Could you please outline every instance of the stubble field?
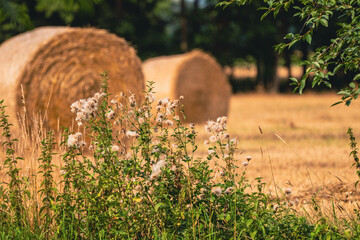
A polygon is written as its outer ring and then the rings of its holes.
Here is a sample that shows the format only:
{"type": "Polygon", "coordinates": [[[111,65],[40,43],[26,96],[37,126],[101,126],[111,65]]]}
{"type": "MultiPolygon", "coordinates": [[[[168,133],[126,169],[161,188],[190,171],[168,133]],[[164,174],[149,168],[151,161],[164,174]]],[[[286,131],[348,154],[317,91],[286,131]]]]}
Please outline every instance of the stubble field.
{"type": "MultiPolygon", "coordinates": [[[[351,214],[352,210],[357,207],[357,202],[359,195],[354,186],[357,180],[356,169],[351,165],[355,162],[350,156],[349,139],[346,133],[349,126],[354,129],[355,136],[359,136],[360,126],[359,116],[360,102],[355,102],[349,107],[341,105],[330,107],[333,103],[339,101],[340,96],[330,94],[280,95],[246,94],[232,96],[231,102],[228,127],[231,137],[237,137],[239,144],[239,169],[239,173],[245,168],[240,165],[248,154],[253,158],[247,167],[246,172],[247,178],[254,182],[256,177],[261,177],[266,184],[266,190],[274,196],[281,195],[285,188],[290,187],[293,192],[291,197],[295,204],[294,208],[303,209],[314,195],[326,213],[333,212],[334,207],[339,217],[351,214]]],[[[205,140],[207,136],[202,126],[198,126],[201,139],[205,140]]],[[[202,148],[204,152],[207,148],[202,148]]]]}

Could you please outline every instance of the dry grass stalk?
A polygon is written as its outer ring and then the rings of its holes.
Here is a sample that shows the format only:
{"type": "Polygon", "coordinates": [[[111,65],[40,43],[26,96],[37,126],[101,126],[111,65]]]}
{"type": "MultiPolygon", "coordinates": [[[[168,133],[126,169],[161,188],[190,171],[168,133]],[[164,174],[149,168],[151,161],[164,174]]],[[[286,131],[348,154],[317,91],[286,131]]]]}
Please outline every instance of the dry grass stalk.
{"type": "Polygon", "coordinates": [[[40,112],[44,119],[45,125],[57,130],[59,119],[61,126],[69,127],[74,116],[70,111],[70,104],[79,99],[91,96],[100,89],[101,83],[100,72],[108,71],[110,78],[109,84],[112,93],[116,94],[127,89],[138,95],[144,90],[144,80],[141,68],[141,63],[134,50],[125,40],[103,30],[91,28],[49,27],[42,27],[9,39],[0,46],[0,84],[0,97],[6,99],[9,115],[13,117],[18,113],[22,114],[23,109],[21,86],[22,84],[25,99],[27,114],[30,120],[40,112]]]}
{"type": "Polygon", "coordinates": [[[155,82],[155,89],[158,98],[169,97],[172,99],[177,99],[181,96],[185,96],[183,102],[186,116],[188,122],[203,122],[211,119],[215,119],[220,116],[226,116],[228,113],[229,103],[231,95],[231,88],[221,67],[213,57],[199,50],[195,50],[188,53],[179,55],[158,57],[146,60],[143,64],[143,70],[146,81],[151,81],[155,82]]]}

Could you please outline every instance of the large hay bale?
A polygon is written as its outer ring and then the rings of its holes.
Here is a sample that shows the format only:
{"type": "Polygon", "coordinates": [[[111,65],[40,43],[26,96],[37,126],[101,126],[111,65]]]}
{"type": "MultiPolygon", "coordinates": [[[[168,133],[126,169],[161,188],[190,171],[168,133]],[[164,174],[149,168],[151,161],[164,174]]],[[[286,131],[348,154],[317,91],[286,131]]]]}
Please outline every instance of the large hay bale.
{"type": "Polygon", "coordinates": [[[100,72],[108,71],[110,79],[109,83],[110,93],[117,93],[128,89],[134,93],[139,94],[144,90],[144,80],[141,68],[141,62],[137,56],[135,51],[125,40],[103,30],[91,28],[49,27],[43,27],[21,34],[6,41],[0,46],[0,98],[5,98],[10,111],[10,115],[15,116],[23,107],[21,100],[21,84],[24,92],[27,113],[30,118],[39,113],[48,117],[46,123],[55,130],[59,119],[62,126],[69,127],[74,117],[70,110],[71,103],[80,99],[89,97],[101,89],[101,81],[100,72]]]}
{"type": "Polygon", "coordinates": [[[179,55],[158,57],[146,60],[143,64],[143,70],[146,81],[151,81],[155,82],[155,90],[158,98],[169,97],[172,99],[177,99],[181,96],[184,96],[183,104],[187,122],[203,122],[211,119],[215,119],[220,116],[226,116],[228,112],[229,102],[231,95],[231,87],[221,67],[213,57],[199,50],[194,50],[188,53],[179,55]]]}

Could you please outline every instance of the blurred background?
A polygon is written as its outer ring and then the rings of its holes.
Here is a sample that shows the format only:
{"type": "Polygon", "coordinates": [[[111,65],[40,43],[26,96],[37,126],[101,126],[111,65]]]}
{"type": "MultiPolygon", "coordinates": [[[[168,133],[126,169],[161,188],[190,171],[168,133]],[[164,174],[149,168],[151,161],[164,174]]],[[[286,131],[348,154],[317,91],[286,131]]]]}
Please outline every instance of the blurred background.
{"type": "MultiPolygon", "coordinates": [[[[153,57],[183,53],[196,48],[202,49],[214,56],[223,67],[232,86],[233,92],[292,92],[288,78],[293,77],[300,78],[307,66],[299,66],[300,62],[311,56],[313,50],[328,43],[329,39],[334,37],[337,29],[336,22],[330,20],[328,28],[322,28],[316,31],[311,46],[304,42],[297,43],[294,47],[279,54],[275,53],[273,46],[283,41],[283,37],[289,32],[296,33],[304,29],[302,23],[298,18],[294,17],[292,12],[283,12],[275,19],[271,15],[260,21],[263,11],[257,9],[261,6],[261,1],[254,0],[252,5],[239,7],[234,5],[226,8],[217,7],[218,0],[25,0],[0,0],[0,43],[19,33],[41,26],[53,26],[94,27],[106,29],[112,33],[124,38],[132,44],[137,51],[138,56],[143,60],[153,57]]],[[[330,81],[336,91],[349,82],[350,76],[339,73],[330,81]]],[[[316,91],[322,91],[327,88],[317,88],[316,91]]]]}

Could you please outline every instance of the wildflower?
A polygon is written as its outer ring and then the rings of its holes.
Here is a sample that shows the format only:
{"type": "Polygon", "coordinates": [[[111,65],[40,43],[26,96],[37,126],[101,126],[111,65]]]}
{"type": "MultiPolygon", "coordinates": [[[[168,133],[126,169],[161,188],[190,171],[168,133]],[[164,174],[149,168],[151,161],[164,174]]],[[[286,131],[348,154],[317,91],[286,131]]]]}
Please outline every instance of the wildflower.
{"type": "Polygon", "coordinates": [[[225,176],[226,174],[226,172],[222,171],[220,172],[220,176],[225,176]]]}
{"type": "Polygon", "coordinates": [[[127,153],[125,156],[125,159],[128,160],[132,158],[132,154],[131,153],[127,153]]]}
{"type": "Polygon", "coordinates": [[[280,205],[276,204],[273,206],[273,210],[276,211],[277,211],[277,210],[279,206],[280,205]]]}
{"type": "Polygon", "coordinates": [[[286,188],[285,190],[285,194],[289,195],[290,194],[292,193],[292,189],[290,188],[286,188]]]}
{"type": "Polygon", "coordinates": [[[178,115],[176,115],[172,118],[176,121],[180,121],[180,119],[178,115]]]}
{"type": "Polygon", "coordinates": [[[210,141],[211,142],[216,142],[217,140],[216,136],[212,135],[212,137],[211,135],[209,139],[210,141]]]}
{"type": "Polygon", "coordinates": [[[243,163],[242,161],[242,165],[245,167],[248,166],[249,162],[248,161],[244,161],[243,163]]]}
{"type": "Polygon", "coordinates": [[[63,175],[67,174],[66,173],[66,171],[64,170],[60,170],[60,174],[63,175]]]}
{"type": "Polygon", "coordinates": [[[135,94],[132,94],[129,98],[129,102],[131,107],[135,107],[136,105],[136,101],[135,94]]]}
{"type": "Polygon", "coordinates": [[[231,187],[227,188],[224,192],[226,194],[228,194],[232,193],[233,189],[233,187],[231,187]]]}
{"type": "Polygon", "coordinates": [[[152,180],[159,176],[161,173],[162,168],[167,164],[165,160],[161,160],[159,161],[155,164],[152,167],[152,172],[150,176],[151,181],[152,180]]]}
{"type": "Polygon", "coordinates": [[[170,127],[173,126],[173,122],[170,120],[165,120],[164,123],[165,124],[170,127]]]}
{"type": "Polygon", "coordinates": [[[194,129],[195,125],[194,123],[191,123],[189,124],[191,129],[194,129]]]}
{"type": "Polygon", "coordinates": [[[135,131],[130,131],[130,130],[126,132],[126,136],[129,137],[138,137],[139,136],[137,132],[135,131]]]}
{"type": "Polygon", "coordinates": [[[229,138],[229,134],[227,133],[221,132],[219,133],[220,139],[222,139],[223,140],[229,138]]]}
{"type": "Polygon", "coordinates": [[[180,96],[179,99],[182,100],[184,99],[184,96],[180,96]]]}
{"type": "Polygon", "coordinates": [[[143,124],[145,121],[143,117],[140,117],[138,120],[139,124],[143,124]]]}
{"type": "Polygon", "coordinates": [[[169,103],[170,99],[167,97],[163,99],[162,98],[161,103],[164,107],[165,106],[169,103]]]}
{"type": "Polygon", "coordinates": [[[222,194],[222,189],[220,187],[216,187],[212,189],[212,193],[216,195],[218,197],[220,197],[222,194]]]}
{"type": "Polygon", "coordinates": [[[118,152],[120,148],[118,148],[120,147],[116,145],[112,145],[111,147],[111,151],[114,152],[118,152]]]}
{"type": "Polygon", "coordinates": [[[114,117],[115,113],[113,110],[110,110],[109,112],[105,114],[105,117],[108,119],[112,119],[114,117]]]}
{"type": "Polygon", "coordinates": [[[176,144],[172,144],[173,148],[178,148],[178,145],[176,144]]]}
{"type": "Polygon", "coordinates": [[[78,146],[81,147],[85,147],[86,145],[87,144],[83,141],[79,141],[78,146]]]}
{"type": "Polygon", "coordinates": [[[153,103],[155,100],[155,96],[151,93],[147,93],[149,94],[146,94],[145,98],[149,103],[153,103]]]}
{"type": "Polygon", "coordinates": [[[252,160],[252,157],[250,156],[246,156],[246,160],[248,161],[252,160]]]}
{"type": "Polygon", "coordinates": [[[79,142],[81,138],[82,135],[79,131],[78,133],[72,134],[71,133],[68,137],[67,143],[68,147],[74,147],[78,148],[79,146],[79,142]]]}
{"type": "Polygon", "coordinates": [[[236,143],[237,145],[237,140],[238,139],[234,138],[230,140],[230,143],[235,145],[236,143]]]}
{"type": "Polygon", "coordinates": [[[222,157],[225,159],[229,159],[231,157],[227,154],[226,154],[222,157]]]}
{"type": "Polygon", "coordinates": [[[209,155],[211,155],[215,153],[216,152],[212,149],[209,149],[208,152],[209,155]]]}
{"type": "Polygon", "coordinates": [[[205,145],[208,145],[209,143],[208,139],[207,141],[206,139],[204,142],[205,145]]]}
{"type": "Polygon", "coordinates": [[[220,123],[226,124],[227,122],[227,118],[228,117],[224,116],[220,118],[220,123]]]}
{"type": "Polygon", "coordinates": [[[206,195],[204,194],[200,194],[199,197],[199,199],[203,200],[206,199],[206,195]]]}

